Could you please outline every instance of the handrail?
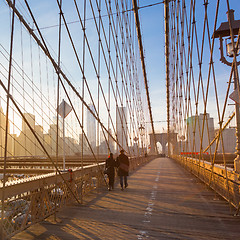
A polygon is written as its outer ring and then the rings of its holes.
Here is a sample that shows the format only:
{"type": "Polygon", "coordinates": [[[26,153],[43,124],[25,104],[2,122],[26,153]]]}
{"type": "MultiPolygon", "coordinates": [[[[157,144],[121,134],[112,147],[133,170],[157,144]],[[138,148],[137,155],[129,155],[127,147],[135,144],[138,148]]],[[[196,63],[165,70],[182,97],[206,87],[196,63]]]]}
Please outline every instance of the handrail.
{"type": "MultiPolygon", "coordinates": [[[[25,229],[31,225],[41,221],[53,214],[58,210],[64,207],[75,200],[69,192],[65,182],[70,186],[71,190],[79,199],[87,194],[91,191],[104,185],[103,171],[105,166],[105,162],[89,165],[87,166],[71,169],[65,172],[61,172],[61,177],[54,172],[42,175],[7,182],[4,190],[5,206],[4,220],[8,224],[3,224],[4,231],[6,234],[5,238],[9,238],[17,233],[25,229]]],[[[131,171],[153,159],[156,156],[148,157],[129,158],[130,164],[130,171],[131,171]]],[[[0,185],[0,200],[2,197],[3,189],[0,185]]]]}
{"type": "Polygon", "coordinates": [[[239,208],[240,190],[240,174],[235,172],[232,168],[221,166],[214,163],[214,167],[210,162],[203,160],[195,159],[195,158],[176,155],[171,157],[182,165],[188,170],[211,188],[226,200],[233,206],[237,209],[239,208]],[[211,177],[211,173],[213,173],[214,177],[211,177]],[[225,182],[228,181],[228,184],[225,182]],[[226,187],[229,186],[229,189],[226,187]],[[227,174],[226,173],[227,170],[227,174]],[[226,176],[227,175],[227,179],[226,176]]]}

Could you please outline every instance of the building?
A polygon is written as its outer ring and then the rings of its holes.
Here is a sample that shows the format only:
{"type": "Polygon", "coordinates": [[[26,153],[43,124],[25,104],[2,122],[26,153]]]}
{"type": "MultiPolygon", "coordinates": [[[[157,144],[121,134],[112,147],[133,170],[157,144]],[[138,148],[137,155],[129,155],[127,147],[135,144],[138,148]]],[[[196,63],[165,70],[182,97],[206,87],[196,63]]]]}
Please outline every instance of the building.
{"type": "MultiPolygon", "coordinates": [[[[5,142],[6,126],[6,117],[1,106],[0,107],[0,157],[4,157],[5,151],[5,142]]],[[[7,155],[12,155],[12,148],[13,150],[11,138],[8,134],[8,136],[8,142],[7,155]]],[[[9,121],[8,123],[8,133],[9,135],[9,128],[10,130],[9,121]]]]}
{"type": "MultiPolygon", "coordinates": [[[[117,152],[115,150],[115,145],[114,147],[115,143],[115,142],[113,138],[109,136],[108,135],[107,133],[108,138],[108,142],[109,146],[111,152],[113,153],[117,152]]],[[[109,129],[109,133],[114,137],[113,133],[111,129],[109,129]]]]}
{"type": "MultiPolygon", "coordinates": [[[[236,129],[234,128],[225,128],[222,132],[223,141],[224,151],[226,153],[235,153],[236,151],[236,129]]],[[[218,149],[217,153],[223,153],[222,142],[220,138],[218,149]]],[[[218,128],[215,132],[217,134],[219,130],[218,128]]]]}
{"type": "Polygon", "coordinates": [[[17,144],[16,151],[16,155],[19,156],[26,156],[37,155],[37,141],[31,130],[28,125],[28,124],[29,124],[33,131],[34,129],[35,131],[35,117],[33,114],[27,113],[23,113],[24,117],[22,119],[22,130],[20,134],[17,138],[17,142],[20,144],[17,144]],[[27,124],[24,119],[25,117],[26,121],[29,123],[27,124]]]}
{"type": "MultiPolygon", "coordinates": [[[[188,149],[186,149],[186,151],[195,153],[199,153],[200,152],[201,144],[201,136],[203,131],[202,148],[203,151],[215,137],[214,126],[214,121],[207,112],[206,114],[206,118],[204,124],[204,130],[203,127],[204,114],[199,114],[201,115],[194,116],[187,118],[187,144],[188,149]]],[[[214,143],[211,147],[211,151],[214,151],[215,147],[214,143]]]]}
{"type": "Polygon", "coordinates": [[[117,107],[116,112],[116,125],[117,137],[118,143],[122,146],[124,150],[127,150],[128,148],[128,142],[127,125],[127,108],[125,107],[117,107]]]}
{"type": "MultiPolygon", "coordinates": [[[[45,149],[50,155],[55,156],[57,151],[56,152],[57,144],[57,124],[50,124],[48,131],[48,133],[44,133],[43,126],[39,125],[35,123],[35,115],[28,113],[24,113],[24,118],[22,118],[22,130],[19,135],[15,134],[9,134],[9,124],[8,127],[8,139],[7,156],[47,156],[42,146],[43,145],[45,149]],[[28,124],[30,125],[31,129],[29,128],[28,124]],[[39,140],[42,143],[40,145],[39,140]],[[28,123],[27,125],[26,120],[28,123]]],[[[0,157],[4,157],[5,147],[5,138],[6,118],[3,112],[3,110],[0,105],[0,157]]],[[[65,146],[66,154],[73,155],[79,151],[79,145],[76,139],[69,137],[65,137],[65,146]]],[[[61,155],[63,154],[63,138],[60,136],[62,135],[60,127],[61,121],[59,121],[58,142],[58,154],[61,155]]]]}
{"type": "Polygon", "coordinates": [[[79,145],[78,152],[81,153],[83,151],[84,154],[88,154],[91,153],[87,140],[84,134],[79,134],[79,145]]]}
{"type": "MultiPolygon", "coordinates": [[[[100,138],[99,151],[102,153],[107,154],[110,150],[110,152],[115,153],[115,150],[114,141],[107,132],[102,133],[104,132],[101,129],[100,132],[100,138]]],[[[109,132],[112,136],[112,132],[111,129],[109,129],[109,132]]]]}
{"type": "MultiPolygon", "coordinates": [[[[23,113],[24,116],[26,120],[33,129],[35,129],[35,115],[28,113],[23,113]]],[[[30,131],[30,129],[27,124],[24,120],[23,118],[22,120],[22,132],[24,132],[24,133],[28,131],[30,131]]]]}
{"type": "MultiPolygon", "coordinates": [[[[93,150],[96,149],[96,120],[95,118],[89,110],[87,110],[86,119],[87,117],[87,136],[88,140],[90,143],[93,150]]],[[[91,110],[91,111],[95,113],[94,105],[90,104],[88,105],[91,110]]]]}

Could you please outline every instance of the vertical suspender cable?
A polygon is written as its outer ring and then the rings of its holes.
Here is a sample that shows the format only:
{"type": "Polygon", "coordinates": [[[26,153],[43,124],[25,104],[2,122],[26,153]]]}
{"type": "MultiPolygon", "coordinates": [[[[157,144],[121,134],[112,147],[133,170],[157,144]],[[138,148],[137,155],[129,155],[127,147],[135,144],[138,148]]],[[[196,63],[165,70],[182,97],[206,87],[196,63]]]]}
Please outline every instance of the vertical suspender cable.
{"type": "Polygon", "coordinates": [[[8,77],[7,96],[7,101],[6,116],[5,135],[5,140],[4,157],[3,180],[3,184],[2,189],[3,187],[1,203],[2,201],[1,217],[2,221],[1,222],[1,239],[5,239],[4,234],[4,222],[6,221],[3,221],[4,217],[4,208],[5,194],[6,174],[6,166],[7,156],[8,136],[8,132],[9,124],[8,120],[9,116],[9,112],[10,92],[12,67],[12,63],[13,47],[13,42],[14,28],[15,10],[14,12],[15,4],[15,0],[13,2],[14,9],[13,7],[12,14],[11,36],[10,47],[10,53],[9,62],[8,77]]]}
{"type": "Polygon", "coordinates": [[[165,0],[164,7],[164,11],[165,17],[164,15],[165,21],[165,52],[166,70],[166,91],[167,109],[167,133],[168,151],[168,157],[170,154],[170,110],[169,91],[169,52],[169,0],[165,0]]]}
{"type": "MultiPolygon", "coordinates": [[[[108,76],[108,131],[110,131],[110,118],[109,114],[110,116],[111,103],[111,99],[110,95],[111,91],[110,91],[111,86],[110,82],[111,80],[111,76],[109,71],[108,76]]],[[[110,62],[111,58],[110,54],[111,54],[110,42],[111,32],[110,33],[111,29],[111,25],[110,16],[108,20],[109,22],[109,28],[108,33],[109,33],[108,37],[109,41],[108,50],[109,48],[108,53],[108,67],[110,70],[110,62]]],[[[110,140],[110,137],[108,133],[108,140],[107,138],[109,149],[109,153],[114,151],[112,150],[114,149],[110,149],[113,147],[109,140],[110,140]]],[[[109,6],[111,3],[111,1],[109,0],[109,6]]]]}
{"type": "MultiPolygon", "coordinates": [[[[85,47],[86,37],[85,33],[86,27],[86,0],[84,0],[84,12],[83,29],[83,49],[82,62],[83,70],[82,87],[82,97],[84,100],[84,86],[85,78],[84,74],[85,70],[85,47]]],[[[83,160],[84,144],[85,142],[83,130],[84,124],[84,104],[82,100],[82,124],[81,147],[81,203],[83,203],[83,174],[84,176],[83,169],[83,160]]]]}
{"type": "MultiPolygon", "coordinates": [[[[98,15],[99,19],[98,26],[99,31],[98,42],[98,67],[97,71],[98,85],[98,102],[97,106],[98,116],[100,116],[100,73],[101,67],[100,69],[101,63],[100,53],[101,47],[101,31],[100,27],[101,27],[100,23],[101,19],[100,20],[101,12],[101,0],[99,0],[98,7],[98,15]]],[[[100,136],[100,125],[98,121],[97,124],[97,157],[99,162],[99,157],[100,143],[101,141],[100,136]]],[[[104,135],[104,132],[103,133],[104,135]]]]}
{"type": "MultiPolygon", "coordinates": [[[[58,54],[58,66],[60,69],[61,55],[60,57],[61,49],[61,26],[62,12],[60,8],[59,19],[59,31],[58,54]]],[[[58,168],[58,149],[59,131],[59,114],[57,113],[56,112],[57,116],[57,121],[56,138],[56,165],[58,168]]],[[[57,86],[57,108],[59,105],[59,94],[60,80],[60,76],[58,71],[57,73],[58,77],[57,86]]],[[[57,200],[55,197],[55,200],[54,205],[55,203],[54,219],[56,222],[56,218],[57,200]]],[[[57,176],[58,172],[56,168],[56,177],[55,190],[57,193],[57,176]]],[[[62,6],[62,0],[60,1],[60,5],[62,6]]]]}

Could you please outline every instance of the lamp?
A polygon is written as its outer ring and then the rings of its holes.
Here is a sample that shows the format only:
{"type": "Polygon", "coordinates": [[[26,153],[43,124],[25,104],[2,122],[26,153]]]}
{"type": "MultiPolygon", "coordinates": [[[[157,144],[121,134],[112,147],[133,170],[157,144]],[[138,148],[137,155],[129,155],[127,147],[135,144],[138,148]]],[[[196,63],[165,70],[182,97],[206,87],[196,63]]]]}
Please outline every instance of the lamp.
{"type": "MultiPolygon", "coordinates": [[[[240,55],[239,54],[239,50],[240,46],[235,40],[238,34],[240,26],[240,20],[235,20],[234,17],[234,11],[235,10],[231,9],[227,12],[228,17],[228,21],[226,22],[221,23],[220,27],[214,32],[213,37],[214,38],[219,38],[220,44],[220,54],[221,56],[220,61],[225,64],[229,66],[233,65],[234,81],[234,91],[238,93],[239,85],[239,80],[237,72],[237,67],[240,63],[236,61],[236,56],[240,55]],[[225,38],[226,55],[230,58],[234,58],[235,62],[232,62],[228,61],[224,55],[223,46],[223,39],[225,38]]],[[[234,167],[236,172],[240,173],[240,126],[239,105],[239,101],[235,101],[235,105],[236,125],[236,157],[234,160],[234,167]]]]}
{"type": "Polygon", "coordinates": [[[134,140],[136,143],[138,141],[138,137],[134,137],[133,141],[134,140]]]}
{"type": "Polygon", "coordinates": [[[139,128],[140,132],[140,135],[143,136],[144,135],[144,131],[145,129],[142,125],[142,123],[139,128]]]}
{"type": "Polygon", "coordinates": [[[142,146],[142,152],[144,155],[143,141],[143,137],[145,133],[145,129],[141,123],[139,129],[140,133],[142,146]]]}
{"type": "MultiPolygon", "coordinates": [[[[225,38],[225,42],[227,55],[229,57],[233,57],[234,55],[234,50],[236,53],[236,55],[239,55],[239,49],[240,45],[239,43],[237,47],[236,44],[236,42],[232,43],[231,38],[231,34],[229,24],[229,22],[230,20],[232,31],[235,39],[238,34],[238,33],[240,26],[240,20],[235,20],[234,17],[234,10],[230,8],[229,12],[227,12],[229,20],[229,21],[221,23],[220,27],[214,32],[213,37],[214,38],[219,38],[220,44],[220,52],[221,56],[220,61],[225,64],[229,66],[232,66],[232,63],[228,61],[224,55],[223,46],[223,38],[225,38]]],[[[237,62],[237,66],[238,64],[239,66],[240,62],[237,62]]]]}
{"type": "Polygon", "coordinates": [[[226,40],[225,38],[226,52],[227,56],[230,57],[234,57],[234,46],[236,49],[236,56],[238,56],[239,55],[240,45],[239,43],[236,47],[237,42],[234,41],[232,44],[231,39],[232,38],[227,38],[226,40]]]}

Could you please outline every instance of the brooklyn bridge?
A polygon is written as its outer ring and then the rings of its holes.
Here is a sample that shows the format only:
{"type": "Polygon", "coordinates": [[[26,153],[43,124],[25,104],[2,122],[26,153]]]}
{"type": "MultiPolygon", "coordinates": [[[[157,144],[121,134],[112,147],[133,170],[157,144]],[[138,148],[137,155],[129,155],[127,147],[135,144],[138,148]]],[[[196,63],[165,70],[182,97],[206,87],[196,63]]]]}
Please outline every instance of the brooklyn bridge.
{"type": "Polygon", "coordinates": [[[71,0],[39,1],[17,0],[1,0],[0,11],[0,178],[0,239],[30,240],[120,239],[240,239],[240,135],[239,94],[240,12],[238,0],[162,0],[71,0]],[[127,183],[121,189],[119,177],[121,165],[114,165],[115,181],[112,189],[106,159],[113,154],[113,163],[120,161],[119,153],[124,151],[129,161],[127,183]]]}

